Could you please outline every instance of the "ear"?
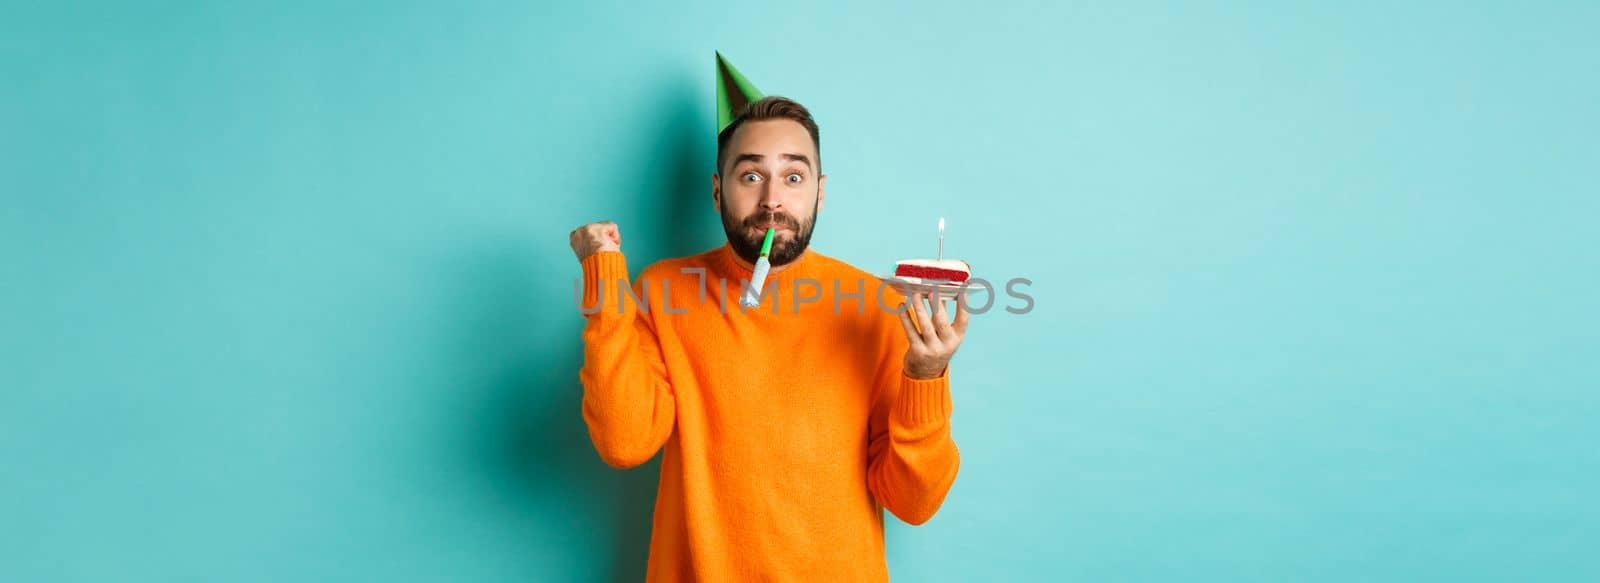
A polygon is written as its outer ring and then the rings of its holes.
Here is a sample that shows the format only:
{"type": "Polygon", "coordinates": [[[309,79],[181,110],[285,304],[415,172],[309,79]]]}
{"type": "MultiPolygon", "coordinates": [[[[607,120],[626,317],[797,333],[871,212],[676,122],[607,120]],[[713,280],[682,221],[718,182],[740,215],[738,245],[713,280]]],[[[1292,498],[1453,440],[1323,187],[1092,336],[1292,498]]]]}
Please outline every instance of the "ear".
{"type": "Polygon", "coordinates": [[[713,187],[712,194],[714,210],[719,214],[721,213],[720,186],[720,176],[714,173],[712,176],[712,183],[713,187]]]}
{"type": "Polygon", "coordinates": [[[828,175],[819,175],[818,180],[818,196],[817,194],[816,212],[820,213],[823,207],[825,196],[825,183],[828,175]]]}

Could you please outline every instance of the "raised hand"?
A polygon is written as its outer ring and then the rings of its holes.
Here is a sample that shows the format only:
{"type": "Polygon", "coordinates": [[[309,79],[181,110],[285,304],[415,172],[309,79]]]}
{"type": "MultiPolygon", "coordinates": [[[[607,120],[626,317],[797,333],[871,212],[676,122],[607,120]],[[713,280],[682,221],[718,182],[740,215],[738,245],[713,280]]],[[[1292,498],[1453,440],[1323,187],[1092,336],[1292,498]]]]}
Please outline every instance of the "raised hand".
{"type": "Polygon", "coordinates": [[[960,301],[956,301],[957,313],[952,323],[946,315],[943,298],[929,302],[925,293],[913,292],[908,298],[910,306],[900,312],[899,317],[909,342],[904,362],[904,369],[907,376],[919,379],[932,379],[942,375],[959,346],[967,329],[970,315],[960,301]],[[931,303],[933,308],[926,307],[925,303],[931,303]]]}
{"type": "Polygon", "coordinates": [[[581,262],[590,255],[602,251],[620,251],[621,240],[620,231],[616,223],[609,221],[601,221],[584,225],[575,229],[569,234],[570,244],[577,258],[581,262]]]}

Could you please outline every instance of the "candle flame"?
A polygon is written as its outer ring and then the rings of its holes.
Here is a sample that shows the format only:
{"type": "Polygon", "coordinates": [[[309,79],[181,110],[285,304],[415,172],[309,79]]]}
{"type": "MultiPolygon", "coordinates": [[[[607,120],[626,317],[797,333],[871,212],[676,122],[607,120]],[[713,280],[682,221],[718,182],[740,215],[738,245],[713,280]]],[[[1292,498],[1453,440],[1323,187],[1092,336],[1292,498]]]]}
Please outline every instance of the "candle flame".
{"type": "Polygon", "coordinates": [[[938,224],[938,229],[941,234],[945,229],[945,217],[940,217],[938,224]]]}

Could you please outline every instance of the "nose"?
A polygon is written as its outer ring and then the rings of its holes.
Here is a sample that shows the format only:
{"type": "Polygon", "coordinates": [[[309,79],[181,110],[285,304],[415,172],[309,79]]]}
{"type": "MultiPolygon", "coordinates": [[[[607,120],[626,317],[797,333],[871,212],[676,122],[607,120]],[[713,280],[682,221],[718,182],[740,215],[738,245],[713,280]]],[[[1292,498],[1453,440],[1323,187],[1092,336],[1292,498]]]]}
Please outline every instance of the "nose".
{"type": "Polygon", "coordinates": [[[782,204],[778,196],[777,189],[773,188],[769,183],[764,183],[761,190],[761,197],[759,203],[760,209],[764,211],[777,211],[782,208],[782,204]]]}

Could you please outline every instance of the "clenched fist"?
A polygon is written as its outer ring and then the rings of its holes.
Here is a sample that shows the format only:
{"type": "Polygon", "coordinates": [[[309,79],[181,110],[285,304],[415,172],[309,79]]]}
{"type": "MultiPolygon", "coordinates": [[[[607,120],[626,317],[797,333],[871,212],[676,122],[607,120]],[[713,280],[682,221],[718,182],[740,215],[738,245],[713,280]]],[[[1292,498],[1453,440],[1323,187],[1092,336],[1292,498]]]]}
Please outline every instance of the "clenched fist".
{"type": "Polygon", "coordinates": [[[601,221],[581,226],[571,232],[569,236],[571,246],[577,258],[580,262],[592,254],[602,251],[620,251],[621,240],[620,231],[616,224],[611,221],[601,221]]]}

